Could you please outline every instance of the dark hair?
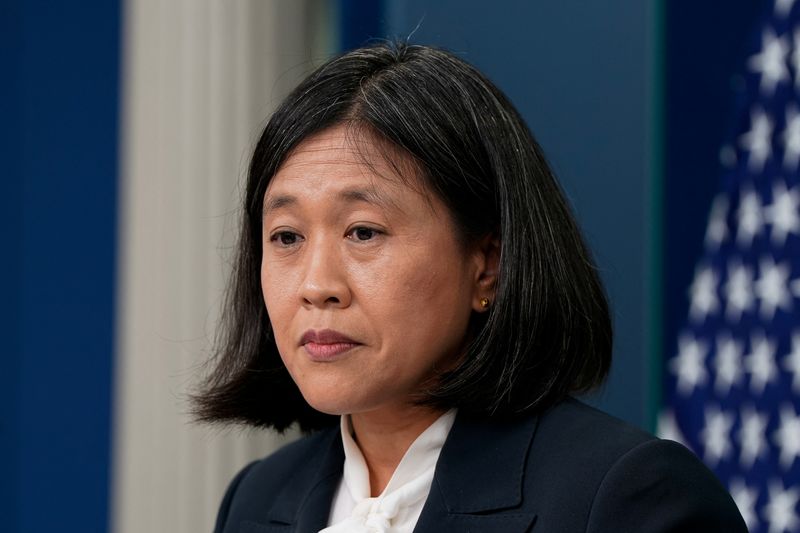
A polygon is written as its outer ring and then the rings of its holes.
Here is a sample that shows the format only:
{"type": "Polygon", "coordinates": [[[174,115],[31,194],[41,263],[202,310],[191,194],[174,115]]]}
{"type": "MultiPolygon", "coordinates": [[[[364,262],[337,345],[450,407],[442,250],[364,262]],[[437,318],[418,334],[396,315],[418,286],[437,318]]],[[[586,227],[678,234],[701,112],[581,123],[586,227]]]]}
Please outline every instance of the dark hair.
{"type": "Polygon", "coordinates": [[[413,159],[429,188],[446,203],[464,238],[474,239],[494,232],[502,242],[496,294],[490,311],[480,316],[473,339],[457,368],[442,374],[423,401],[442,408],[455,407],[478,416],[507,416],[541,410],[573,393],[587,391],[599,385],[607,375],[611,359],[612,332],[607,301],[590,254],[541,149],[511,103],[487,78],[466,62],[443,50],[403,43],[384,43],[348,52],[321,65],[286,98],[268,122],[256,146],[249,169],[239,243],[228,289],[213,369],[195,398],[196,415],[203,421],[235,421],[282,430],[297,421],[304,431],[331,424],[336,418],[311,409],[285,369],[274,342],[260,286],[262,202],[269,182],[292,150],[310,135],[337,124],[354,123],[367,128],[413,159]]]}

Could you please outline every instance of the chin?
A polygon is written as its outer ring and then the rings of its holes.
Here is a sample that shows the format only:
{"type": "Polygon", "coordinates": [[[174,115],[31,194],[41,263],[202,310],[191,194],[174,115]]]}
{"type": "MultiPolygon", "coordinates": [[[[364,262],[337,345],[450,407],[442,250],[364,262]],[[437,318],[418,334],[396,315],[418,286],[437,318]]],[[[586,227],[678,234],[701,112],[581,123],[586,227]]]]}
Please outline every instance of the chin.
{"type": "Polygon", "coordinates": [[[307,392],[301,388],[301,392],[304,398],[309,405],[316,410],[326,414],[340,416],[338,415],[348,414],[354,411],[354,407],[353,402],[347,400],[349,398],[344,398],[340,390],[337,394],[335,391],[319,391],[307,392]]]}
{"type": "Polygon", "coordinates": [[[304,398],[309,405],[316,410],[326,414],[339,416],[339,415],[359,413],[373,410],[383,405],[379,399],[366,397],[356,397],[352,395],[342,394],[347,391],[341,387],[336,387],[332,389],[318,389],[311,391],[300,389],[304,398]]]}

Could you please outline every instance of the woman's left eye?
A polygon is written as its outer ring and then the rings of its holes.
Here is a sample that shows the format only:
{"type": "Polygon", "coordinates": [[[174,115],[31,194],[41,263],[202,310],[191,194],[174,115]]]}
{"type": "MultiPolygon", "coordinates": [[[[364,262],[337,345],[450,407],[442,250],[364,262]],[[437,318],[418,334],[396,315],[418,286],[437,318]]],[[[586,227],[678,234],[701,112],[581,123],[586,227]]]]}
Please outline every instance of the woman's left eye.
{"type": "Polygon", "coordinates": [[[362,241],[368,241],[373,239],[381,233],[380,231],[369,227],[360,226],[352,228],[347,234],[347,237],[353,240],[362,241]]]}

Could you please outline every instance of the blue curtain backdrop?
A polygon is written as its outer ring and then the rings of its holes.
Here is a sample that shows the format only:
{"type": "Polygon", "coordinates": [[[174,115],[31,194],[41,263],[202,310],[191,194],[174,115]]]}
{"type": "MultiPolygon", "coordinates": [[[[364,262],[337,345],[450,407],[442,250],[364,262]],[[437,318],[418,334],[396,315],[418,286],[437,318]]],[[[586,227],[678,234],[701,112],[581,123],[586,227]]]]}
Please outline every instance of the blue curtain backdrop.
{"type": "Polygon", "coordinates": [[[117,1],[48,2],[37,0],[4,0],[0,13],[0,51],[3,71],[0,96],[2,122],[0,152],[3,163],[0,194],[5,246],[0,267],[6,301],[0,308],[0,470],[0,530],[7,532],[82,532],[107,530],[109,476],[113,305],[115,258],[119,70],[120,6],[117,1]]]}

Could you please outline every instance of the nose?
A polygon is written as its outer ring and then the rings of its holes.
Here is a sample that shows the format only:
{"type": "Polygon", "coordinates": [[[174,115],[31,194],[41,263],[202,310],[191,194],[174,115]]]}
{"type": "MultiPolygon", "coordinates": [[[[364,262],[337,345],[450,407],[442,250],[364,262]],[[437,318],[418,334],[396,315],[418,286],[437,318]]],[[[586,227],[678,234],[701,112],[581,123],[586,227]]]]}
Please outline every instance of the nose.
{"type": "Polygon", "coordinates": [[[351,295],[342,259],[335,244],[330,242],[319,242],[306,248],[305,267],[304,277],[300,289],[300,296],[303,306],[323,308],[342,308],[350,305],[351,295]]]}

